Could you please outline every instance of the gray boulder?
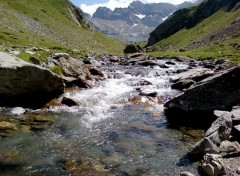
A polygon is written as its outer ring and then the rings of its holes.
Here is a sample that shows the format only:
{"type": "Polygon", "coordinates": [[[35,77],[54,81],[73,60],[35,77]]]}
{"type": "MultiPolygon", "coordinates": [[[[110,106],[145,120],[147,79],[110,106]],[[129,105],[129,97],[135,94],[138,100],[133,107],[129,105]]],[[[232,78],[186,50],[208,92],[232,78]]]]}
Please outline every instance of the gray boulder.
{"type": "Polygon", "coordinates": [[[197,68],[195,69],[194,69],[184,72],[178,74],[172,78],[171,77],[170,82],[174,82],[173,83],[177,82],[181,80],[187,80],[185,79],[192,80],[193,80],[197,82],[202,80],[208,77],[213,75],[214,73],[215,72],[209,69],[203,68],[197,68]]]}
{"type": "Polygon", "coordinates": [[[228,140],[231,134],[232,126],[232,114],[229,112],[225,112],[217,119],[213,122],[210,128],[206,131],[205,136],[206,137],[210,136],[211,135],[216,132],[218,133],[218,138],[219,136],[220,141],[228,140]]]}
{"type": "Polygon", "coordinates": [[[96,67],[90,64],[86,64],[81,60],[66,56],[61,53],[59,54],[58,52],[58,55],[48,59],[45,62],[45,66],[48,68],[52,68],[50,67],[56,66],[60,67],[62,72],[62,77],[65,83],[66,87],[79,86],[77,87],[86,88],[93,87],[95,84],[96,80],[102,79],[104,78],[104,74],[96,67]]]}
{"type": "Polygon", "coordinates": [[[49,70],[36,65],[30,64],[16,57],[6,53],[0,51],[0,106],[18,107],[17,106],[33,108],[39,108],[43,106],[50,100],[59,95],[63,93],[64,89],[63,80],[58,76],[49,70]]]}
{"type": "Polygon", "coordinates": [[[239,82],[240,74],[240,67],[238,66],[215,75],[205,79],[190,88],[183,93],[165,103],[165,114],[167,118],[169,123],[173,125],[196,126],[200,126],[209,127],[212,122],[217,118],[213,116],[213,112],[215,109],[224,110],[230,110],[232,106],[237,105],[240,101],[240,80],[239,82]]]}
{"type": "Polygon", "coordinates": [[[223,141],[227,140],[230,138],[232,127],[232,117],[231,119],[232,114],[229,112],[225,112],[217,119],[213,122],[210,128],[206,131],[205,136],[205,137],[196,144],[189,150],[188,155],[191,158],[198,158],[202,156],[208,152],[216,152],[217,148],[222,142],[223,141]]]}

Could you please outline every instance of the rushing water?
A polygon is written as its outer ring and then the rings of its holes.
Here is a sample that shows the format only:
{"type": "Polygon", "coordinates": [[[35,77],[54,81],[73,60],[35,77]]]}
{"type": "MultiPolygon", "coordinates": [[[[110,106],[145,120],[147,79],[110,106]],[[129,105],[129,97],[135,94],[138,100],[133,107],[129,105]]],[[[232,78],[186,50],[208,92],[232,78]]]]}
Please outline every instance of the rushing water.
{"type": "MultiPolygon", "coordinates": [[[[0,175],[6,176],[23,175],[89,175],[104,175],[158,176],[178,175],[182,171],[188,170],[196,174],[196,168],[183,157],[186,151],[199,139],[193,135],[194,131],[186,129],[173,129],[169,128],[163,113],[163,107],[162,102],[179,92],[170,89],[169,80],[173,73],[177,69],[183,69],[187,67],[183,62],[176,65],[169,65],[169,69],[163,69],[159,67],[150,68],[146,67],[122,66],[115,65],[101,66],[108,78],[100,83],[97,87],[91,89],[70,91],[65,94],[66,97],[70,97],[78,100],[82,106],[68,107],[52,107],[45,113],[52,116],[55,120],[54,124],[43,131],[36,132],[28,134],[19,134],[9,137],[0,139],[0,152],[1,156],[0,167],[0,175]],[[139,87],[157,92],[158,98],[149,98],[145,96],[139,96],[139,87]],[[149,81],[152,85],[140,86],[137,82],[143,79],[149,81]]],[[[160,62],[166,62],[162,60],[160,62]]]]}

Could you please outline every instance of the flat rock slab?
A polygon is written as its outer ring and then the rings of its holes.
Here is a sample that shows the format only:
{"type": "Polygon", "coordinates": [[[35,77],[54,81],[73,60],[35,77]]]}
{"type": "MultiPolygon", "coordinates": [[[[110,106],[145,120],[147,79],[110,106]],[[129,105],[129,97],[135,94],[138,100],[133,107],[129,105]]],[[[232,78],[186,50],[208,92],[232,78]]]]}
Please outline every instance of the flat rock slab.
{"type": "Polygon", "coordinates": [[[170,82],[174,82],[174,83],[178,81],[188,79],[193,80],[197,82],[206,78],[213,75],[214,73],[215,72],[209,69],[203,68],[197,68],[195,69],[194,69],[184,72],[178,74],[172,78],[171,78],[170,82]]]}

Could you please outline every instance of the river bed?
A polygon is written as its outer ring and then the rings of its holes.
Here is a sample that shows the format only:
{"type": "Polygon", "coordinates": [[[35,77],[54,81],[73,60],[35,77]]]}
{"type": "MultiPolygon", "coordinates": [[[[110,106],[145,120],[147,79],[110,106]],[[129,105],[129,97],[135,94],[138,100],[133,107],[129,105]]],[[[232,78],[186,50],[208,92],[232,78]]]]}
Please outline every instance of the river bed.
{"type": "MultiPolygon", "coordinates": [[[[44,130],[40,130],[35,132],[15,134],[9,137],[4,138],[0,138],[0,149],[1,153],[0,160],[0,176],[28,175],[57,175],[110,176],[175,176],[184,171],[189,171],[197,175],[197,163],[192,164],[184,156],[190,147],[201,138],[202,131],[183,128],[176,129],[169,127],[163,112],[163,103],[168,99],[180,93],[179,91],[173,90],[170,87],[169,79],[175,75],[175,71],[179,69],[185,69],[189,66],[183,62],[168,65],[169,68],[152,67],[122,66],[117,64],[113,64],[109,66],[103,65],[101,67],[106,76],[105,80],[99,82],[98,86],[90,89],[75,89],[66,92],[64,96],[77,99],[82,105],[70,107],[64,106],[54,106],[44,110],[38,110],[54,119],[54,123],[44,130]],[[145,96],[142,92],[154,92],[155,96],[145,96]]],[[[158,60],[159,64],[167,62],[165,60],[158,60]]]]}

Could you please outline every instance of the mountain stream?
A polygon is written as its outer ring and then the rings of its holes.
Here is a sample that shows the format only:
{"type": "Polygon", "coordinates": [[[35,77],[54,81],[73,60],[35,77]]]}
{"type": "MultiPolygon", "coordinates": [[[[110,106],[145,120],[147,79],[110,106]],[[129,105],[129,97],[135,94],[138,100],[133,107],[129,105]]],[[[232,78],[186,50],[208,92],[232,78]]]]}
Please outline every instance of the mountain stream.
{"type": "MultiPolygon", "coordinates": [[[[44,130],[28,133],[23,133],[17,134],[4,138],[0,138],[0,149],[1,153],[0,176],[26,175],[41,176],[39,175],[56,176],[60,175],[105,176],[175,176],[184,171],[189,171],[196,174],[196,164],[191,164],[184,156],[189,148],[200,138],[197,130],[182,128],[176,129],[169,127],[163,112],[163,102],[181,92],[170,89],[169,79],[175,75],[175,71],[179,69],[184,69],[189,66],[183,62],[179,62],[176,64],[168,65],[168,68],[152,67],[123,66],[116,64],[101,66],[107,78],[100,82],[98,86],[90,89],[74,89],[67,91],[64,96],[78,100],[82,106],[75,106],[71,107],[63,106],[53,106],[46,110],[40,110],[45,114],[49,115],[54,119],[54,123],[44,130]],[[152,96],[145,96],[144,93],[152,96]]],[[[159,64],[164,64],[167,60],[158,60],[159,64]]]]}

